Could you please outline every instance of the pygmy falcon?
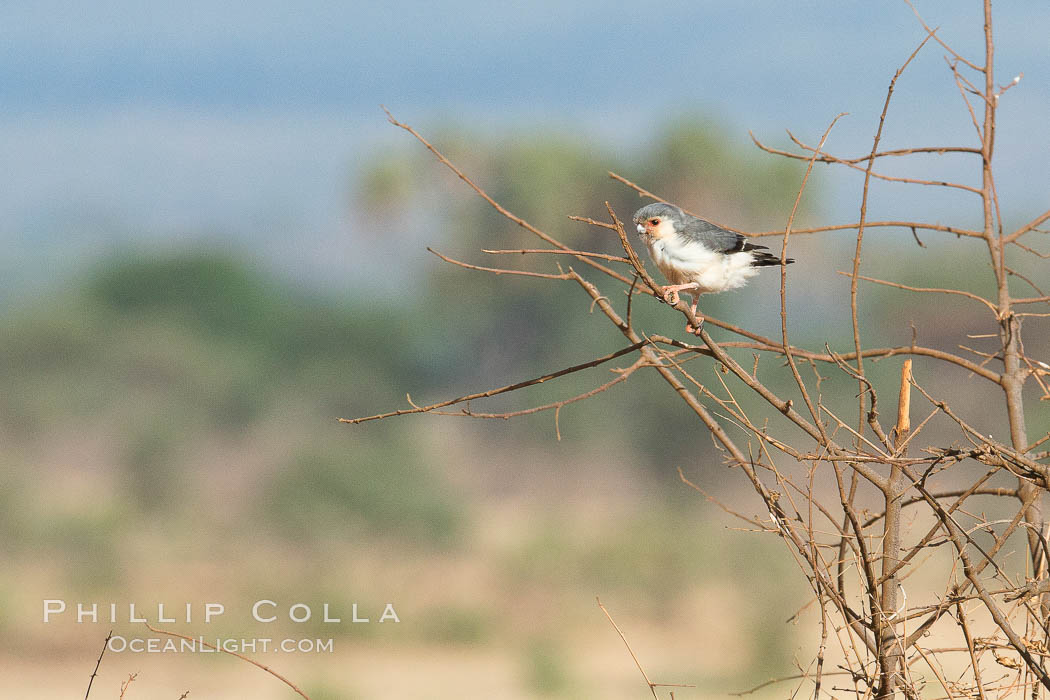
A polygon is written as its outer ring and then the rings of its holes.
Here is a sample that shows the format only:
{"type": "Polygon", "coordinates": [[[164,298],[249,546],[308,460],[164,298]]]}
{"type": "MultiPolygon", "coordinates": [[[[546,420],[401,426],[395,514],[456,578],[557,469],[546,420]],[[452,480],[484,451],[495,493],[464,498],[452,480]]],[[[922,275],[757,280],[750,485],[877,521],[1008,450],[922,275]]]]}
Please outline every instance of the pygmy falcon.
{"type": "MultiPolygon", "coordinates": [[[[781,259],[767,252],[767,247],[750,243],[746,237],[684,212],[680,207],[658,201],[641,208],[634,215],[633,220],[640,236],[647,246],[650,256],[670,284],[663,289],[664,300],[671,304],[678,304],[678,291],[689,291],[693,299],[691,307],[692,316],[697,319],[697,327],[687,323],[686,331],[699,334],[703,318],[697,315],[697,304],[701,294],[721,292],[741,287],[758,272],[757,268],[781,264],[781,259]]],[[[793,263],[795,259],[787,258],[785,264],[793,263]]]]}

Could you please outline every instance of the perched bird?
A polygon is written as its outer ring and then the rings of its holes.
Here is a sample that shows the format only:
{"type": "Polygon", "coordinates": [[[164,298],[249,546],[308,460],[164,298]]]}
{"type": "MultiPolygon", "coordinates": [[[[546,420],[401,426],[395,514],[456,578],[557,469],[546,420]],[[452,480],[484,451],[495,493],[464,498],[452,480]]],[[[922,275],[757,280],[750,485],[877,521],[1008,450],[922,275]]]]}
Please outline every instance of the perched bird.
{"type": "MultiPolygon", "coordinates": [[[[751,243],[743,236],[686,213],[678,207],[666,203],[658,202],[643,207],[634,214],[633,221],[653,260],[670,283],[663,291],[664,300],[671,304],[677,304],[679,291],[689,291],[693,298],[691,312],[697,323],[695,329],[691,323],[686,326],[687,332],[698,333],[704,319],[696,314],[700,294],[719,292],[739,288],[758,272],[757,268],[782,264],[780,258],[765,251],[767,247],[751,243]]],[[[787,258],[784,263],[794,263],[793,259],[787,258]]]]}

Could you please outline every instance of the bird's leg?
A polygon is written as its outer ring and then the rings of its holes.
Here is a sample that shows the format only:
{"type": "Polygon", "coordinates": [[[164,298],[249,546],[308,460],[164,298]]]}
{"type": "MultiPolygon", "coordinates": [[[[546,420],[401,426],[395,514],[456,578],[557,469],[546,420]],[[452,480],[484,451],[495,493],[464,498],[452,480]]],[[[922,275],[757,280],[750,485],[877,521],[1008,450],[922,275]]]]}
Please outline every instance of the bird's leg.
{"type": "Polygon", "coordinates": [[[687,323],[686,330],[689,333],[699,335],[704,322],[703,316],[698,313],[697,308],[700,295],[698,291],[692,294],[693,300],[690,310],[691,318],[695,320],[696,324],[694,328],[693,322],[687,323]]]}
{"type": "Polygon", "coordinates": [[[679,291],[693,289],[697,289],[699,285],[695,282],[690,283],[665,286],[662,291],[662,296],[665,302],[673,306],[677,305],[679,301],[679,291]]]}

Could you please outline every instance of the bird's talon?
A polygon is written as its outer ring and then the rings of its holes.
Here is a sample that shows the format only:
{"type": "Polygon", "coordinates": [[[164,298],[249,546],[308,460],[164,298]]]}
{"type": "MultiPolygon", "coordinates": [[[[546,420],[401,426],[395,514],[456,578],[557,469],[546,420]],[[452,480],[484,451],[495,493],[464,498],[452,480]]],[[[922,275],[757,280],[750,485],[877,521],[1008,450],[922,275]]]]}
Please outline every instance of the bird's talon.
{"type": "Polygon", "coordinates": [[[677,290],[672,289],[663,291],[663,297],[664,301],[670,305],[675,306],[679,303],[679,295],[677,290]]]}

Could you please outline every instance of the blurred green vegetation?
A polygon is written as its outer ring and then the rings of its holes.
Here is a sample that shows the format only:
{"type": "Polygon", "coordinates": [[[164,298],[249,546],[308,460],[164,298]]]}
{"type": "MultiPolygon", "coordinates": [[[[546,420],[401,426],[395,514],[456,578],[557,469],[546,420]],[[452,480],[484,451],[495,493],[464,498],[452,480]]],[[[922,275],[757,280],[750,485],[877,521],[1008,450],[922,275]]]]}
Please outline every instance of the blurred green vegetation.
{"type": "Polygon", "coordinates": [[[570,654],[554,640],[538,638],[528,644],[525,653],[524,663],[527,687],[540,696],[568,695],[567,691],[572,687],[567,664],[570,654]]]}
{"type": "MultiPolygon", "coordinates": [[[[421,373],[405,353],[381,352],[369,341],[381,334],[384,310],[375,304],[338,303],[300,292],[229,256],[199,251],[156,257],[125,258],[107,263],[52,301],[32,306],[11,317],[0,328],[0,380],[9,389],[0,395],[2,429],[24,445],[79,425],[110,435],[121,488],[115,507],[169,517],[193,508],[196,473],[190,466],[197,446],[222,435],[232,440],[289,411],[296,415],[295,430],[287,435],[275,473],[258,486],[260,500],[250,516],[297,540],[380,532],[394,538],[450,541],[458,527],[461,505],[422,464],[425,457],[411,450],[412,439],[384,439],[378,431],[369,439],[356,441],[333,422],[336,415],[370,409],[372,404],[353,400],[358,379],[372,388],[370,400],[392,402],[402,380],[417,381],[421,373]]],[[[68,536],[74,531],[105,539],[113,531],[95,522],[65,529],[59,522],[28,523],[13,511],[2,518],[8,542],[23,540],[28,528],[48,529],[55,542],[88,552],[68,536]]]]}
{"type": "MultiPolygon", "coordinates": [[[[549,444],[567,465],[616,454],[647,486],[625,497],[636,504],[626,521],[611,513],[600,538],[574,533],[574,504],[589,497],[585,486],[557,487],[540,517],[528,519],[514,542],[493,550],[477,543],[488,530],[477,514],[478,502],[499,497],[477,486],[486,464],[459,465],[426,428],[449,418],[406,418],[349,428],[333,420],[404,407],[406,391],[418,402],[447,398],[582,362],[624,346],[623,338],[601,319],[583,313],[589,300],[567,285],[485,275],[442,264],[427,266],[416,293],[336,299],[284,283],[249,257],[212,248],[118,255],[0,321],[0,429],[11,445],[0,472],[0,529],[2,549],[22,559],[57,561],[74,591],[119,591],[133,571],[165,561],[240,561],[262,546],[300,563],[277,575],[270,559],[243,565],[244,581],[230,584],[256,595],[256,579],[279,591],[301,590],[303,576],[324,587],[329,600],[387,600],[386,583],[373,579],[350,594],[335,584],[374,563],[360,553],[375,552],[406,566],[418,557],[478,557],[501,591],[471,602],[438,599],[397,632],[415,643],[471,646],[506,639],[511,596],[536,589],[552,615],[563,615],[576,590],[603,591],[640,600],[638,607],[670,622],[682,598],[746,560],[769,559],[764,544],[748,539],[729,558],[698,525],[705,507],[679,484],[674,466],[721,470],[717,454],[661,383],[639,372],[627,384],[561,412],[562,443],[555,443],[550,414],[457,430],[515,445],[549,444]],[[41,471],[38,480],[24,478],[26,464],[41,471]]],[[[625,220],[644,200],[604,175],[613,170],[724,223],[743,228],[778,223],[794,198],[801,169],[746,154],[716,124],[687,119],[668,125],[652,144],[633,152],[556,134],[522,132],[481,141],[450,132],[434,139],[511,210],[573,245],[616,253],[619,245],[606,231],[567,220],[567,213],[603,218],[606,199],[625,220]]],[[[476,257],[478,247],[533,247],[535,242],[463,190],[461,182],[435,175],[427,154],[407,149],[381,155],[365,168],[358,199],[365,216],[389,222],[408,221],[423,208],[435,242],[455,257],[476,257]]],[[[564,656],[573,629],[560,630],[532,619],[516,642],[525,682],[537,695],[567,695],[576,681],[564,656]]],[[[605,366],[489,403],[491,410],[518,409],[581,392],[611,377],[605,366]]],[[[682,320],[649,300],[639,300],[634,315],[652,331],[678,335],[682,320]]],[[[791,641],[762,631],[760,656],[770,668],[787,668],[791,641]]],[[[786,602],[760,586],[762,603],[746,619],[764,619],[786,602]]],[[[352,625],[335,633],[362,639],[389,629],[352,625]]],[[[440,587],[417,573],[399,586],[440,587]]],[[[556,260],[505,261],[555,270],[556,260]]],[[[529,471],[525,456],[514,470],[529,471]]]]}
{"type": "Polygon", "coordinates": [[[352,460],[334,450],[310,449],[296,455],[286,470],[282,471],[266,489],[259,503],[258,518],[277,521],[289,535],[298,539],[316,537],[318,533],[335,540],[356,535],[449,545],[454,539],[463,515],[455,506],[455,498],[448,488],[443,490],[439,478],[421,468],[424,459],[418,454],[391,455],[392,450],[373,445],[356,448],[352,460]]]}
{"type": "Polygon", "coordinates": [[[420,637],[425,640],[442,646],[453,645],[480,645],[493,637],[496,620],[492,614],[477,604],[473,605],[443,605],[430,608],[420,621],[420,637]]]}
{"type": "Polygon", "coordinates": [[[333,683],[325,681],[314,681],[304,685],[304,691],[311,700],[354,700],[359,696],[356,694],[348,694],[345,688],[345,680],[338,683],[333,683]]]}
{"type": "Polygon", "coordinates": [[[699,584],[708,582],[710,561],[724,558],[726,554],[705,537],[660,536],[660,533],[672,533],[681,526],[681,515],[669,508],[661,508],[612,525],[593,540],[573,536],[567,523],[557,520],[538,524],[515,552],[510,553],[505,565],[511,580],[532,582],[545,581],[552,584],[584,580],[594,590],[623,593],[646,590],[645,606],[655,615],[668,615],[684,580],[699,584]]]}

